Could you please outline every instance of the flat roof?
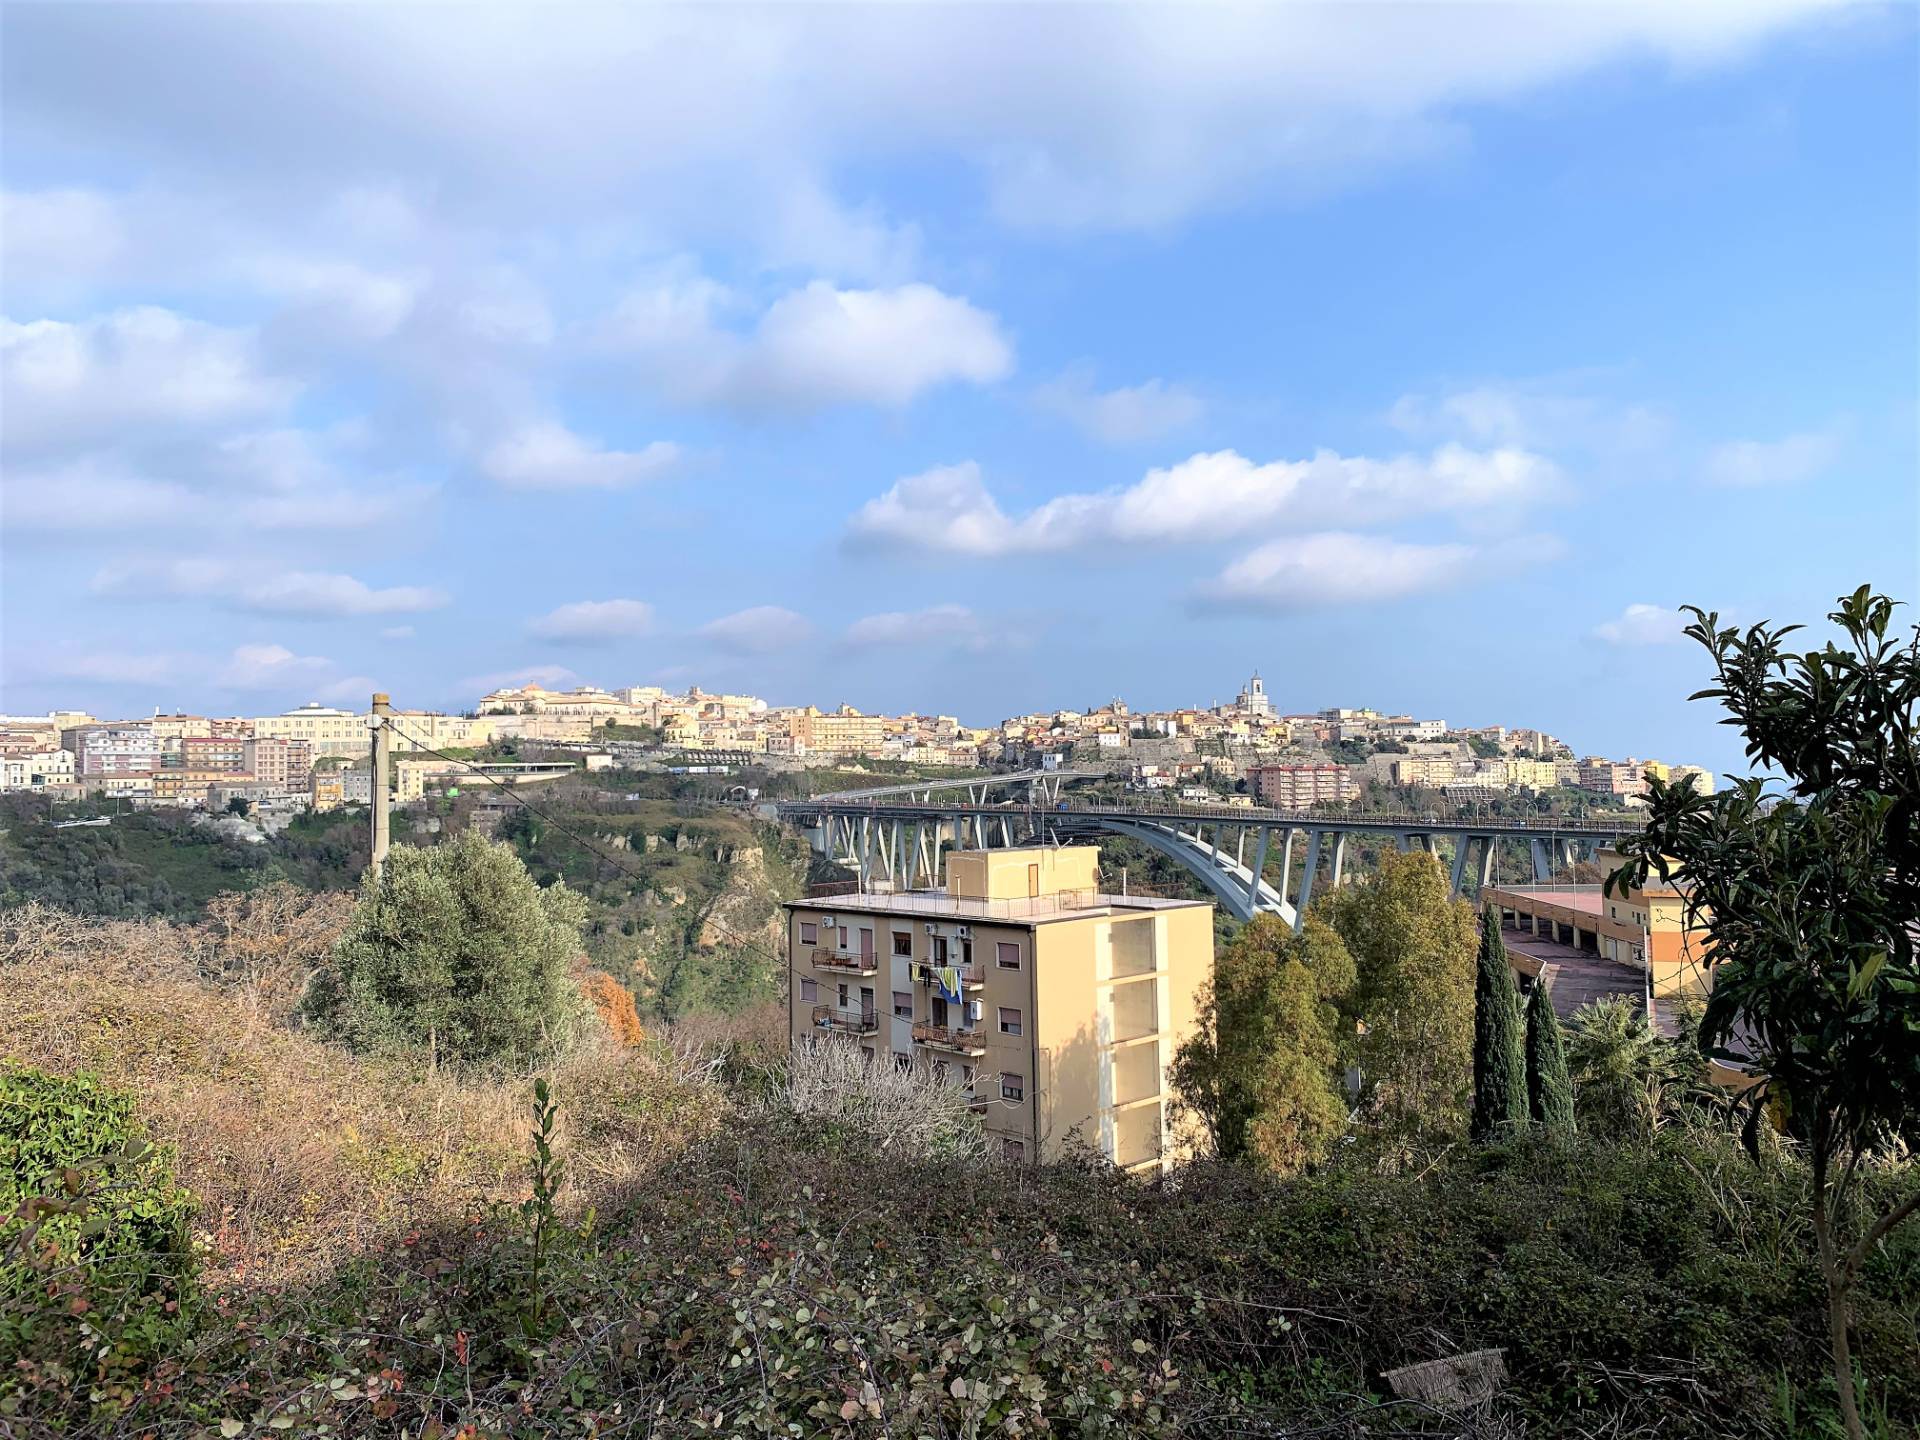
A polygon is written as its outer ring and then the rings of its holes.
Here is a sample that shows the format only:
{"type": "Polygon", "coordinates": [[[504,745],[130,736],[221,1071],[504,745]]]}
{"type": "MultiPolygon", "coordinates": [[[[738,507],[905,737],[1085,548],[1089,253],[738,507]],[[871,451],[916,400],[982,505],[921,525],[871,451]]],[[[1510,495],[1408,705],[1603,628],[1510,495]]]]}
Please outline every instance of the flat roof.
{"type": "Polygon", "coordinates": [[[1581,886],[1508,886],[1488,887],[1489,893],[1497,890],[1500,895],[1551,905],[1585,914],[1599,916],[1604,913],[1604,898],[1601,885],[1585,885],[1581,886]]]}
{"type": "Polygon", "coordinates": [[[860,892],[809,897],[783,902],[789,910],[848,911],[932,918],[991,921],[1027,926],[1130,912],[1146,912],[1195,907],[1211,907],[1211,902],[1079,891],[1028,898],[993,900],[949,896],[943,891],[924,890],[907,892],[860,892]]]}

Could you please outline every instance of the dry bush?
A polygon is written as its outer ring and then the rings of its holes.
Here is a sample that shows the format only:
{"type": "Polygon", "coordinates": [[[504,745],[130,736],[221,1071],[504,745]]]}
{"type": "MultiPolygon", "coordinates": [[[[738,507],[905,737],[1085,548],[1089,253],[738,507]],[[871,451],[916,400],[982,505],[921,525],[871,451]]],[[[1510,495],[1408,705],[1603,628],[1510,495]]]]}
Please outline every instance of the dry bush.
{"type": "MultiPolygon", "coordinates": [[[[85,921],[25,906],[0,918],[0,1056],[62,1075],[86,1070],[134,1093],[152,1138],[177,1150],[179,1176],[197,1198],[197,1224],[227,1275],[263,1282],[310,1275],[402,1227],[470,1210],[491,1197],[526,1193],[530,1087],[526,1078],[482,1078],[360,1058],[274,1023],[288,980],[317,942],[325,910],[276,908],[235,906],[211,937],[200,927],[85,921]],[[263,938],[288,919],[284,952],[263,938]]],[[[550,1071],[570,1161],[568,1202],[588,1202],[718,1128],[726,1108],[718,1089],[685,1072],[663,1047],[627,1047],[603,1035],[550,1071]]]]}
{"type": "Polygon", "coordinates": [[[783,1120],[790,1117],[888,1157],[984,1163],[992,1152],[985,1131],[970,1109],[967,1093],[923,1065],[897,1067],[888,1057],[871,1062],[857,1045],[847,1041],[825,1039],[794,1050],[785,1068],[782,1082],[767,1099],[768,1107],[783,1120]]]}
{"type": "Polygon", "coordinates": [[[598,970],[589,970],[580,987],[613,1038],[626,1045],[639,1045],[645,1040],[645,1032],[638,1015],[633,995],[608,973],[598,970]]]}
{"type": "Polygon", "coordinates": [[[769,1070],[785,1064],[790,1046],[788,1010],[783,1002],[773,1001],[726,1013],[704,1012],[682,1016],[672,1023],[671,1038],[675,1050],[724,1057],[731,1068],[769,1070]]]}
{"type": "Polygon", "coordinates": [[[207,904],[207,921],[198,928],[203,976],[232,991],[260,1013],[280,1022],[291,1016],[310,979],[346,926],[354,905],[354,897],[342,892],[309,892],[287,882],[277,882],[249,892],[222,894],[207,904]]]}

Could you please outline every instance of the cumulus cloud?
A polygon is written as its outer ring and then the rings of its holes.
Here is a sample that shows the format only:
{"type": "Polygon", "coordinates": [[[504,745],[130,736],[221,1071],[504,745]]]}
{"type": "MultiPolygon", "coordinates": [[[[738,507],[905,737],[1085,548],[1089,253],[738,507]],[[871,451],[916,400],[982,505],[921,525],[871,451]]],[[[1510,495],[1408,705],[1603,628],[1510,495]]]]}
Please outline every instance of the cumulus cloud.
{"type": "Polygon", "coordinates": [[[109,195],[88,188],[60,188],[36,191],[0,190],[0,233],[4,233],[10,286],[33,283],[37,278],[89,274],[111,265],[123,255],[128,237],[118,208],[109,195]]]}
{"type": "Polygon", "coordinates": [[[1688,622],[1686,617],[1676,610],[1648,603],[1633,603],[1626,606],[1620,615],[1596,626],[1592,634],[1608,644],[1625,647],[1642,647],[1678,643],[1684,640],[1684,627],[1688,622]]]}
{"type": "Polygon", "coordinates": [[[1838,438],[1830,433],[1813,432],[1791,435],[1775,441],[1738,440],[1715,445],[1706,458],[1706,474],[1710,482],[1727,487],[1754,488],[1791,485],[1805,481],[1826,471],[1836,459],[1840,448],[1838,438]]]}
{"type": "Polygon", "coordinates": [[[739,303],[729,292],[703,277],[682,277],[642,288],[624,297],[604,330],[604,344],[627,356],[646,381],[685,403],[715,404],[750,413],[799,413],[845,405],[902,408],[927,391],[947,383],[991,384],[1012,370],[1013,350],[994,316],[924,283],[885,289],[841,289],[821,280],[784,295],[768,306],[748,332],[722,328],[716,318],[739,303]]]}
{"type": "Polygon", "coordinates": [[[1091,367],[1078,364],[1036,390],[1034,400],[1044,409],[1064,417],[1097,442],[1110,445],[1124,445],[1154,439],[1180,429],[1198,419],[1205,407],[1198,396],[1185,387],[1154,378],[1139,385],[1102,391],[1096,388],[1091,367]]]}
{"type": "Polygon", "coordinates": [[[562,605],[530,623],[527,632],[535,638],[568,643],[602,643],[645,635],[653,629],[654,613],[651,605],[635,599],[612,599],[601,601],[583,601],[562,605]]]}
{"type": "Polygon", "coordinates": [[[1204,604],[1228,608],[1286,610],[1399,598],[1446,588],[1466,578],[1476,551],[1462,544],[1416,544],[1381,537],[1326,531],[1276,540],[1258,547],[1230,563],[1218,578],[1200,587],[1198,597],[1204,604]]]}
{"type": "Polygon", "coordinates": [[[745,609],[709,622],[699,628],[698,635],[718,649],[740,655],[761,655],[779,652],[801,644],[811,637],[812,628],[805,618],[793,611],[779,606],[765,605],[745,609]]]}
{"type": "Polygon", "coordinates": [[[849,647],[860,649],[908,646],[971,649],[985,648],[987,639],[983,625],[969,608],[948,602],[916,611],[888,612],[869,615],[856,620],[846,631],[845,642],[849,647]]]}
{"type": "Polygon", "coordinates": [[[657,479],[675,470],[681,458],[678,446],[658,440],[635,452],[607,450],[556,422],[544,421],[524,425],[493,444],[481,455],[480,468],[488,477],[509,488],[532,489],[618,488],[657,479]]]}
{"type": "Polygon", "coordinates": [[[1101,543],[1190,542],[1233,538],[1250,526],[1276,523],[1368,525],[1423,513],[1485,511],[1533,504],[1551,494],[1560,480],[1555,466],[1540,456],[1513,448],[1479,452],[1448,444],[1425,456],[1345,457],[1324,449],[1308,460],[1256,463],[1232,450],[1197,454],[1177,465],[1151,470],[1139,483],[1120,491],[1060,496],[1017,518],[1008,516],[989,493],[972,461],[906,477],[854,514],[848,532],[855,542],[900,542],[959,554],[986,555],[1062,550],[1101,543]]]}
{"type": "Polygon", "coordinates": [[[123,433],[134,427],[181,427],[247,420],[285,408],[298,387],[261,370],[249,332],[195,321],[163,308],[146,305],[79,322],[44,320],[20,323],[0,318],[0,405],[7,415],[6,442],[10,455],[67,442],[123,433]]]}
{"type": "Polygon", "coordinates": [[[1638,403],[1620,403],[1593,392],[1593,386],[1604,377],[1589,373],[1480,383],[1433,393],[1409,393],[1398,398],[1386,417],[1395,428],[1416,439],[1465,441],[1471,444],[1546,449],[1570,448],[1609,451],[1645,451],[1666,442],[1673,426],[1670,417],[1657,407],[1638,403]]]}

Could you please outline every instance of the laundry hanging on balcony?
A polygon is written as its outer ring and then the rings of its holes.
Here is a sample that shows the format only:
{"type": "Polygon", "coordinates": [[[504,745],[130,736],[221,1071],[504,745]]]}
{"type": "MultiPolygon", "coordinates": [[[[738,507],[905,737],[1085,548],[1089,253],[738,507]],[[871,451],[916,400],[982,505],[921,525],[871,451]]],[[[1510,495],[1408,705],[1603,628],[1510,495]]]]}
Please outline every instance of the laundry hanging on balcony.
{"type": "Polygon", "coordinates": [[[944,999],[951,1003],[958,1004],[962,1003],[961,972],[958,967],[946,966],[937,968],[934,972],[938,989],[944,999]]]}

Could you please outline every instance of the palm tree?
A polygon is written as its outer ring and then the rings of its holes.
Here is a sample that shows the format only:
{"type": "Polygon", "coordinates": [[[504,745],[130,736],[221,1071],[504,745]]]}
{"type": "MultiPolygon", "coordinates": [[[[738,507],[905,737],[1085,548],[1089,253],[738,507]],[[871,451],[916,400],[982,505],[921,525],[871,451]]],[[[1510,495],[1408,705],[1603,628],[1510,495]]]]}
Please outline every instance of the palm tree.
{"type": "Polygon", "coordinates": [[[1666,1047],[1648,1025],[1643,1007],[1626,996],[1615,995],[1585,1004],[1570,1018],[1567,1057],[1575,1088],[1576,1109],[1584,1128],[1603,1133],[1647,1133],[1658,1125],[1662,1092],[1668,1080],[1666,1047]]]}

